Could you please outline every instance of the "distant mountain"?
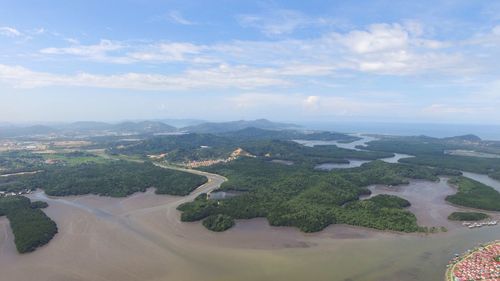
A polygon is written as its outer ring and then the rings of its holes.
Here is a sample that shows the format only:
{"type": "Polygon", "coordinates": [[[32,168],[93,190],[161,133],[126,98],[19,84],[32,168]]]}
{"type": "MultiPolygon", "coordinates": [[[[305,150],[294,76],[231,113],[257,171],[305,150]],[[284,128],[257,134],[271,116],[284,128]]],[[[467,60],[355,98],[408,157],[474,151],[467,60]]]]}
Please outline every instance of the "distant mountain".
{"type": "Polygon", "coordinates": [[[20,137],[25,136],[42,135],[46,135],[58,132],[58,130],[54,128],[46,126],[40,125],[36,125],[32,126],[22,127],[14,126],[0,127],[0,137],[20,137]]]}
{"type": "Polygon", "coordinates": [[[218,135],[240,141],[263,140],[311,140],[333,141],[350,142],[358,140],[361,138],[340,133],[323,131],[311,131],[287,130],[271,130],[249,127],[241,130],[228,132],[218,133],[218,135]]]}
{"type": "Polygon", "coordinates": [[[444,138],[444,140],[453,141],[471,142],[481,142],[482,140],[481,138],[475,135],[471,134],[466,134],[468,135],[464,135],[451,137],[444,138]]]}
{"type": "Polygon", "coordinates": [[[133,134],[142,134],[155,133],[172,132],[178,130],[174,127],[158,121],[149,121],[133,122],[129,121],[116,124],[112,124],[103,122],[85,121],[81,121],[68,124],[61,126],[65,133],[117,133],[124,134],[122,133],[133,134]]]}
{"type": "Polygon", "coordinates": [[[98,135],[103,134],[107,135],[112,134],[146,134],[165,133],[176,132],[177,128],[158,121],[125,122],[114,124],[90,121],[82,121],[72,123],[55,125],[51,127],[40,125],[21,127],[23,126],[8,126],[0,127],[0,137],[22,137],[40,135],[58,134],[67,136],[88,135],[98,135]]]}
{"type": "Polygon", "coordinates": [[[177,128],[158,121],[143,121],[139,122],[125,122],[114,125],[111,130],[118,131],[116,132],[140,133],[144,134],[151,133],[160,133],[173,132],[177,131],[177,128]]]}
{"type": "Polygon", "coordinates": [[[185,127],[198,125],[204,123],[208,122],[204,120],[194,119],[159,119],[161,120],[157,120],[157,121],[173,126],[177,128],[181,128],[185,127]]]}
{"type": "Polygon", "coordinates": [[[62,125],[61,128],[65,130],[72,131],[98,131],[107,130],[111,129],[113,125],[108,123],[91,121],[78,121],[80,122],[76,122],[62,125]]]}
{"type": "Polygon", "coordinates": [[[247,128],[254,128],[271,130],[275,130],[296,129],[300,127],[299,125],[288,123],[284,123],[272,122],[266,119],[260,119],[256,120],[248,121],[244,120],[227,122],[214,123],[216,122],[210,122],[199,124],[194,126],[190,126],[182,128],[181,130],[196,133],[221,133],[241,130],[247,128]]]}

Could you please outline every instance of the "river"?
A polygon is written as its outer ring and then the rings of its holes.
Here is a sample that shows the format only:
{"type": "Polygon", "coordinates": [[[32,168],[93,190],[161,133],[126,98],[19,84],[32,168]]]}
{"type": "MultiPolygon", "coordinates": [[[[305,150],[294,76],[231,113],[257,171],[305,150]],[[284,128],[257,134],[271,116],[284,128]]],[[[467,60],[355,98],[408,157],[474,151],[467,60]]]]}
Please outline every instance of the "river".
{"type": "MultiPolygon", "coordinates": [[[[358,134],[354,135],[361,139],[350,143],[344,143],[336,141],[327,141],[305,140],[293,140],[296,142],[305,146],[311,147],[319,145],[334,145],[340,148],[349,149],[360,151],[363,150],[359,147],[364,147],[368,142],[372,141],[377,140],[377,138],[358,134]]],[[[358,167],[365,163],[370,162],[369,160],[347,159],[350,163],[325,163],[317,165],[315,168],[321,170],[325,170],[342,169],[358,167]]],[[[413,157],[415,157],[411,155],[398,153],[394,153],[394,156],[386,158],[380,159],[388,163],[397,163],[400,159],[413,157]]]]}

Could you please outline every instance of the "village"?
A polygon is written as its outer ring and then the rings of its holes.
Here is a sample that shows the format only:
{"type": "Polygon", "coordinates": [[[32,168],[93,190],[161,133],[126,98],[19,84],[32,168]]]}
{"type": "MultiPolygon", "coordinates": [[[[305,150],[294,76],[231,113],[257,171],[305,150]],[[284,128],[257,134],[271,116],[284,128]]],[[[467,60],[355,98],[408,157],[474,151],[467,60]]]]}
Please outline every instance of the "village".
{"type": "Polygon", "coordinates": [[[498,221],[494,220],[490,220],[492,221],[478,222],[473,222],[475,223],[469,222],[463,222],[462,225],[468,227],[469,229],[478,228],[485,226],[494,226],[498,224],[498,221]]]}
{"type": "MultiPolygon", "coordinates": [[[[184,163],[184,166],[188,168],[192,168],[205,167],[221,163],[227,163],[237,159],[238,157],[243,156],[250,157],[254,157],[256,156],[252,155],[241,148],[238,148],[232,152],[228,158],[222,159],[212,159],[196,161],[192,161],[184,163]]],[[[200,148],[208,148],[203,146],[200,148]]]]}
{"type": "Polygon", "coordinates": [[[24,190],[17,192],[0,191],[0,197],[21,196],[19,195],[30,194],[32,193],[32,191],[28,189],[24,189],[24,190]]]}
{"type": "Polygon", "coordinates": [[[457,255],[450,261],[446,275],[446,280],[451,281],[486,280],[492,281],[496,281],[500,280],[500,240],[484,245],[482,245],[475,249],[468,251],[461,256],[457,255]]]}
{"type": "Polygon", "coordinates": [[[32,151],[42,151],[47,149],[48,145],[45,143],[40,142],[36,141],[19,141],[7,140],[3,140],[1,141],[0,142],[0,152],[9,151],[17,151],[21,150],[32,151]]]}

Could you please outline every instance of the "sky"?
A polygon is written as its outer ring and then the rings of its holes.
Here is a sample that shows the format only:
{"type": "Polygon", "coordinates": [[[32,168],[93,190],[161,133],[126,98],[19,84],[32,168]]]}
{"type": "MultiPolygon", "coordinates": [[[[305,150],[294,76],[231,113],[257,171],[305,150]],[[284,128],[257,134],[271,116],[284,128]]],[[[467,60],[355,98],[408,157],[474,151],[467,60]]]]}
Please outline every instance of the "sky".
{"type": "Polygon", "coordinates": [[[413,1],[358,0],[354,1],[223,1],[168,1],[126,1],[59,0],[47,1],[0,0],[0,122],[52,122],[86,120],[110,121],[173,118],[192,118],[208,120],[229,120],[265,118],[282,121],[325,121],[500,124],[500,1],[493,0],[413,1]]]}

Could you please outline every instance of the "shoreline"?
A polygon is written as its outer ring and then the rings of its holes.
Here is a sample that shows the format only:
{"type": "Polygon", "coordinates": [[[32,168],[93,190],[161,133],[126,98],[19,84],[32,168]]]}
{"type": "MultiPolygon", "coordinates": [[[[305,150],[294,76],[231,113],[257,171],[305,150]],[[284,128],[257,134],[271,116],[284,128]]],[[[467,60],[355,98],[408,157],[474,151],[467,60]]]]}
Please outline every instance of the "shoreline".
{"type": "MultiPolygon", "coordinates": [[[[46,195],[42,188],[37,190],[33,197],[40,199],[36,195],[42,193],[50,200],[75,201],[95,197],[91,200],[102,199],[108,201],[125,201],[129,199],[150,193],[155,196],[159,196],[163,198],[167,198],[168,203],[131,211],[124,214],[124,216],[129,216],[134,213],[146,213],[153,210],[165,208],[174,205],[178,223],[194,225],[201,225],[201,221],[191,222],[181,222],[179,212],[175,209],[178,205],[192,200],[201,193],[209,193],[220,188],[220,185],[228,179],[219,175],[193,169],[155,163],[155,165],[163,168],[181,171],[194,174],[206,176],[208,181],[195,189],[188,195],[182,196],[159,194],[152,192],[153,188],[149,188],[144,192],[139,192],[123,197],[111,197],[94,194],[77,195],[67,196],[54,196],[46,195]],[[217,183],[213,184],[214,179],[217,183]]],[[[338,232],[342,233],[340,238],[331,237],[334,239],[365,239],[371,236],[378,236],[399,237],[403,236],[414,237],[426,237],[438,235],[449,235],[461,228],[461,223],[449,221],[446,216],[445,221],[456,227],[451,229],[447,228],[447,231],[439,231],[435,233],[427,232],[403,232],[388,230],[383,230],[361,226],[345,224],[332,224],[320,231],[312,233],[307,233],[301,232],[298,228],[291,226],[273,226],[269,225],[266,217],[258,217],[249,219],[237,219],[235,227],[242,226],[242,224],[244,229],[247,221],[257,221],[262,220],[269,227],[271,232],[278,230],[290,233],[296,232],[301,234],[302,238],[327,236],[338,232]],[[352,231],[351,235],[342,232],[345,230],[352,231]]],[[[395,190],[383,185],[374,185],[368,188],[373,191],[377,189],[382,189],[380,193],[375,192],[375,194],[395,194],[402,193],[404,189],[416,185],[438,184],[443,183],[456,190],[454,185],[448,184],[447,177],[442,177],[436,182],[421,180],[410,180],[408,184],[398,185],[395,190]]],[[[472,210],[485,212],[489,215],[498,214],[498,212],[469,208],[453,204],[443,199],[443,205],[447,205],[463,211],[472,210]]],[[[212,232],[204,228],[202,229],[208,233],[212,232]]],[[[436,228],[445,227],[439,224],[436,228]]],[[[412,213],[416,215],[413,209],[412,213]]]]}

